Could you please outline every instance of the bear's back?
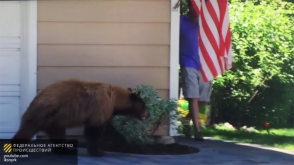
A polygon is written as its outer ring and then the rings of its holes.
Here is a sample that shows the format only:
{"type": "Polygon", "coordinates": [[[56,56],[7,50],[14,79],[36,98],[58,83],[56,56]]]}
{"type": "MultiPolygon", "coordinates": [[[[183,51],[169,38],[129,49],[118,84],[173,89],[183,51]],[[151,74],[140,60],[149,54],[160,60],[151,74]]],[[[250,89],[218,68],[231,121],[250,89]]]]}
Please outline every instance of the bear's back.
{"type": "Polygon", "coordinates": [[[131,93],[127,88],[125,88],[115,85],[107,83],[99,82],[85,81],[77,79],[68,79],[59,81],[56,82],[51,84],[46,87],[41,91],[44,98],[48,99],[49,98],[50,98],[61,101],[81,99],[86,97],[93,96],[95,95],[97,98],[104,99],[114,102],[119,101],[116,99],[118,99],[123,102],[127,101],[128,97],[131,93]]]}

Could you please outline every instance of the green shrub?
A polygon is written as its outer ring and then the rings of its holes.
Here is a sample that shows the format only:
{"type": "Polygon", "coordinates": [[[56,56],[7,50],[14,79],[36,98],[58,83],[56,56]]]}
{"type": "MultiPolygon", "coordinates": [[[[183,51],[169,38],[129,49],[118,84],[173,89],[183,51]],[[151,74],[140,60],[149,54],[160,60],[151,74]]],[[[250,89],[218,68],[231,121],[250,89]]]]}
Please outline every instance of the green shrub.
{"type": "Polygon", "coordinates": [[[148,109],[150,113],[150,118],[144,121],[140,121],[136,119],[131,119],[131,120],[126,117],[122,116],[117,116],[112,119],[112,124],[116,130],[122,134],[126,138],[127,142],[134,144],[138,144],[140,145],[145,144],[152,143],[152,139],[148,135],[152,135],[156,129],[163,124],[167,123],[169,124],[171,120],[177,119],[178,114],[177,109],[178,105],[176,100],[172,99],[164,99],[159,96],[157,90],[151,86],[143,85],[138,85],[131,90],[134,92],[140,92],[140,96],[145,102],[148,109]],[[151,128],[151,132],[149,132],[151,128]]]}
{"type": "Polygon", "coordinates": [[[219,121],[216,122],[229,122],[237,126],[248,125],[254,125],[262,127],[265,121],[271,122],[272,126],[285,125],[291,112],[291,104],[293,105],[294,94],[293,90],[294,82],[294,51],[293,47],[294,43],[294,21],[293,17],[294,11],[294,7],[293,3],[288,3],[281,0],[231,0],[229,6],[230,18],[232,33],[232,46],[235,62],[233,68],[221,76],[215,79],[213,83],[213,90],[211,102],[213,113],[219,121]]]}
{"type": "Polygon", "coordinates": [[[180,0],[180,13],[181,15],[185,15],[188,11],[187,4],[187,0],[180,0]]]}

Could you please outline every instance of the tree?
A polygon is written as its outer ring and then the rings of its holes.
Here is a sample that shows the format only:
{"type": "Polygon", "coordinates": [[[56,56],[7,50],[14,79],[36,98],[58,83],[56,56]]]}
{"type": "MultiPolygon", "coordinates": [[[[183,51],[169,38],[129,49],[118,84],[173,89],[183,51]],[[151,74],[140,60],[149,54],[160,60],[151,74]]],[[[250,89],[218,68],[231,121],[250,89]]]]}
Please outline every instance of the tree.
{"type": "Polygon", "coordinates": [[[291,99],[293,99],[293,91],[291,94],[289,87],[293,86],[294,71],[293,64],[294,53],[293,44],[294,31],[293,26],[294,22],[290,15],[294,13],[293,4],[279,0],[272,1],[266,0],[258,2],[254,0],[248,0],[244,2],[240,0],[231,0],[230,7],[230,14],[232,33],[233,50],[235,63],[233,68],[222,76],[215,79],[213,87],[214,87],[211,103],[214,111],[217,111],[219,121],[228,121],[237,124],[263,124],[264,120],[271,120],[276,124],[284,119],[290,112],[291,99]],[[278,95],[270,92],[279,92],[279,94],[283,93],[283,97],[275,97],[278,95]]]}

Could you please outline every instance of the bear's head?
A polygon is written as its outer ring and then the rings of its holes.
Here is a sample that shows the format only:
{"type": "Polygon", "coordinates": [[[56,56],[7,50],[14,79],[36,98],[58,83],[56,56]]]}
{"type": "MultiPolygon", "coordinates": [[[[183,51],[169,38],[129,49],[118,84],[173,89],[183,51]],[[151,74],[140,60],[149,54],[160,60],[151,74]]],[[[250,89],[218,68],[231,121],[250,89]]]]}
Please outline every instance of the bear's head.
{"type": "Polygon", "coordinates": [[[127,116],[132,118],[136,118],[140,120],[144,120],[148,118],[149,118],[150,114],[148,110],[146,109],[146,105],[144,101],[140,96],[140,92],[131,92],[133,91],[129,88],[127,89],[129,90],[127,93],[127,102],[124,102],[120,103],[118,107],[114,110],[113,115],[122,115],[127,116]],[[119,108],[121,107],[122,104],[123,106],[123,108],[119,108]]]}
{"type": "MultiPolygon", "coordinates": [[[[126,98],[127,102],[124,101],[122,101],[126,99],[119,99],[121,102],[117,105],[119,106],[114,109],[113,114],[114,116],[119,115],[127,116],[132,118],[136,118],[140,120],[144,120],[149,118],[150,114],[143,99],[141,98],[140,93],[141,92],[132,92],[132,91],[129,87],[127,91],[127,97],[129,98],[126,98]]],[[[124,91],[125,93],[125,90],[124,91]]]]}
{"type": "MultiPolygon", "coordinates": [[[[131,93],[130,95],[131,105],[130,109],[132,116],[139,119],[140,120],[144,120],[148,118],[149,118],[150,114],[148,110],[146,109],[146,105],[142,98],[140,96],[140,92],[136,92],[138,93],[131,93]]],[[[130,88],[129,90],[131,90],[130,88]]]]}

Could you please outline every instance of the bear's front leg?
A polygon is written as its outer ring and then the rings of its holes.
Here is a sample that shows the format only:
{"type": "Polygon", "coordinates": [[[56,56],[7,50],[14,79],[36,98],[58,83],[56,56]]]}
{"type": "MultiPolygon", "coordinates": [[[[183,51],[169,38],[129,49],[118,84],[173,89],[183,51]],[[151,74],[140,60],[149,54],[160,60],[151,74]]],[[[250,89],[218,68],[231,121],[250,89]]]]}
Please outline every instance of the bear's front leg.
{"type": "MultiPolygon", "coordinates": [[[[52,126],[52,127],[45,130],[45,131],[49,137],[52,144],[65,143],[67,143],[68,140],[66,140],[66,130],[65,128],[61,128],[57,126],[52,126]]],[[[62,147],[52,147],[53,153],[61,155],[77,155],[77,148],[76,150],[62,147]]]]}
{"type": "Polygon", "coordinates": [[[103,157],[104,155],[104,151],[100,148],[99,147],[99,143],[102,139],[103,135],[103,131],[101,133],[101,128],[102,130],[105,128],[103,127],[92,126],[86,125],[84,129],[84,135],[87,142],[87,150],[89,155],[92,156],[99,157],[103,157]]]}

